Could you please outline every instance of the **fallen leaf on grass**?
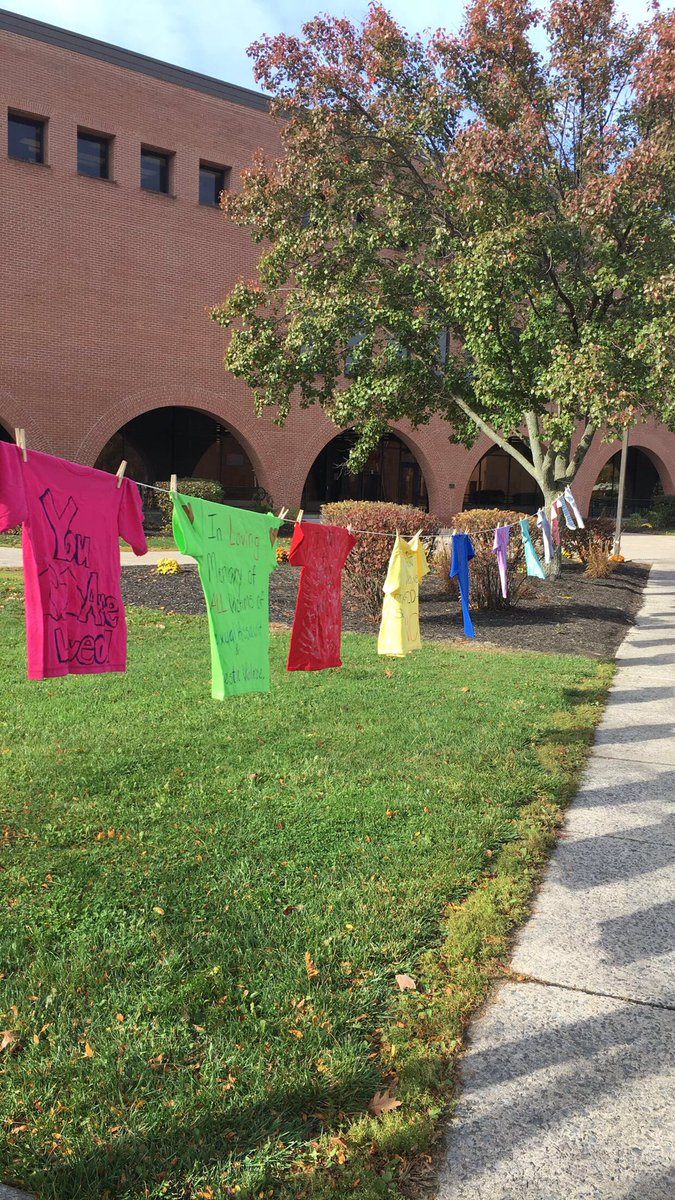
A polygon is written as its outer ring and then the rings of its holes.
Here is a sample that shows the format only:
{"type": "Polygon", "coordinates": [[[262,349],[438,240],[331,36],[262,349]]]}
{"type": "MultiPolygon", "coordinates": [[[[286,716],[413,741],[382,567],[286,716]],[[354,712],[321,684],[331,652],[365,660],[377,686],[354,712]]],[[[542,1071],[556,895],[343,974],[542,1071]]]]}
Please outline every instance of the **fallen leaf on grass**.
{"type": "Polygon", "coordinates": [[[302,1031],[298,1029],[292,1028],[289,1032],[298,1039],[303,1039],[304,1035],[302,1031]]]}
{"type": "Polygon", "coordinates": [[[84,1057],[90,1058],[94,1056],[94,1052],[90,1044],[87,1042],[85,1042],[84,1057]]]}
{"type": "Polygon", "coordinates": [[[319,970],[313,960],[310,952],[306,950],[304,957],[305,965],[308,977],[310,980],[319,975],[319,970]]]}
{"type": "Polygon", "coordinates": [[[389,669],[385,669],[384,672],[384,676],[388,678],[390,678],[394,676],[394,671],[393,671],[389,669]]]}
{"type": "Polygon", "coordinates": [[[2,1031],[2,1039],[0,1042],[0,1052],[18,1040],[18,1035],[13,1031],[7,1030],[2,1031]]]}
{"type": "Polygon", "coordinates": [[[416,990],[417,986],[415,980],[408,974],[403,973],[395,975],[396,983],[401,991],[412,990],[416,990]]]}
{"type": "Polygon", "coordinates": [[[158,906],[154,906],[152,911],[159,915],[165,915],[165,911],[162,907],[158,906]]]}
{"type": "Polygon", "coordinates": [[[380,1092],[376,1092],[368,1104],[368,1111],[372,1116],[377,1117],[401,1107],[402,1102],[394,1097],[388,1089],[380,1092]]]}

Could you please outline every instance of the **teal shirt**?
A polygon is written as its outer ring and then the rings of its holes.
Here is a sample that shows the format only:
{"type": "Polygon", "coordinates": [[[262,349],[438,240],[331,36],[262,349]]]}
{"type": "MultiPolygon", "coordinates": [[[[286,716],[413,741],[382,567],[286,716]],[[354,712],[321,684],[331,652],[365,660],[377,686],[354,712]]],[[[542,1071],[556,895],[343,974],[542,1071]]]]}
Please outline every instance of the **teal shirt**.
{"type": "Polygon", "coordinates": [[[269,650],[269,576],[278,563],[271,535],[282,523],[274,514],[260,514],[173,493],[173,531],[178,549],[196,558],[207,607],[212,665],[212,696],[216,699],[247,693],[270,690],[269,650]]]}
{"type": "Polygon", "coordinates": [[[529,521],[525,518],[519,521],[524,545],[527,575],[537,577],[542,579],[546,578],[544,569],[532,542],[529,521]]]}

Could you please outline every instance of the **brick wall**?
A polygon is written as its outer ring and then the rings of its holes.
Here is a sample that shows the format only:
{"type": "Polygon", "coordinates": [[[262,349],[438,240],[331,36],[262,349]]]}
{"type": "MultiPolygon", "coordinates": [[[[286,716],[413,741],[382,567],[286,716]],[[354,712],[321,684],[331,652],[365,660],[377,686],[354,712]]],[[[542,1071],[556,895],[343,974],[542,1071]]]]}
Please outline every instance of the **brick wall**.
{"type": "MultiPolygon", "coordinates": [[[[165,404],[204,409],[233,431],[247,451],[260,482],[278,503],[299,504],[306,476],[316,456],[336,432],[320,411],[295,412],[283,431],[268,417],[256,419],[248,390],[223,370],[224,334],[206,316],[207,307],[223,298],[237,278],[254,274],[257,251],[245,234],[227,223],[220,210],[198,205],[199,159],[230,167],[233,186],[257,146],[274,156],[279,150],[276,131],[264,110],[151,76],[59,45],[0,29],[0,192],[2,196],[2,244],[0,422],[8,428],[23,424],[32,447],[91,464],[113,433],[134,416],[165,404]],[[46,165],[24,163],[7,157],[7,108],[48,119],[46,165]],[[77,175],[77,126],[114,136],[111,181],[77,175]],[[154,194],[140,189],[140,145],[173,152],[172,195],[154,194]]],[[[460,507],[471,470],[490,444],[482,438],[470,452],[448,442],[449,428],[437,418],[423,430],[394,426],[416,455],[426,477],[431,509],[445,521],[460,507]]],[[[657,457],[670,490],[675,490],[675,437],[650,430],[647,451],[657,457]]],[[[587,503],[596,473],[614,450],[598,442],[584,467],[582,498],[587,503]]]]}

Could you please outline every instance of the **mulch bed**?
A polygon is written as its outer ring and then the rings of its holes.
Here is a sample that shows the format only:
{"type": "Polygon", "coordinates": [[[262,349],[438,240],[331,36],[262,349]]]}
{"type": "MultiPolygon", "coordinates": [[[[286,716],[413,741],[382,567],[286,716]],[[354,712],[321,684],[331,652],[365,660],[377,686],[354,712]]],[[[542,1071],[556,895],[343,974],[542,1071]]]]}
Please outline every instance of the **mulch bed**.
{"type": "MultiPolygon", "coordinates": [[[[476,644],[554,653],[575,653],[602,659],[613,657],[642,604],[642,594],[650,569],[642,564],[628,563],[619,565],[608,579],[586,579],[580,565],[564,564],[562,578],[555,582],[532,580],[531,594],[516,606],[497,612],[475,612],[476,644]]],[[[206,609],[196,567],[185,567],[178,576],[159,576],[153,567],[125,567],[122,572],[122,591],[125,604],[190,614],[205,613],[206,609]]],[[[470,645],[463,636],[460,603],[447,597],[443,581],[432,575],[423,580],[420,593],[420,619],[423,640],[457,640],[470,645]]],[[[275,571],[270,580],[270,618],[273,623],[292,625],[300,571],[286,564],[275,571]]],[[[344,598],[343,628],[348,631],[376,634],[378,624],[344,598]]]]}

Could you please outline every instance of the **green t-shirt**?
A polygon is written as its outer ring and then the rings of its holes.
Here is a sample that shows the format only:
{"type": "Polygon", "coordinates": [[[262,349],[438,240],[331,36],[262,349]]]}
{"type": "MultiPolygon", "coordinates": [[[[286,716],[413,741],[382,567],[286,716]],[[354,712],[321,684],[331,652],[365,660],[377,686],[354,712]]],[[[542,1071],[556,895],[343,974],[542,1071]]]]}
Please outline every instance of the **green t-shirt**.
{"type": "Polygon", "coordinates": [[[218,699],[239,694],[270,690],[269,654],[269,576],[278,563],[269,534],[283,523],[274,514],[259,514],[175,493],[173,500],[173,532],[179,549],[197,560],[208,613],[212,666],[212,697],[218,699]]]}

